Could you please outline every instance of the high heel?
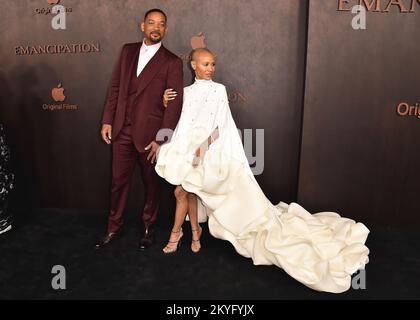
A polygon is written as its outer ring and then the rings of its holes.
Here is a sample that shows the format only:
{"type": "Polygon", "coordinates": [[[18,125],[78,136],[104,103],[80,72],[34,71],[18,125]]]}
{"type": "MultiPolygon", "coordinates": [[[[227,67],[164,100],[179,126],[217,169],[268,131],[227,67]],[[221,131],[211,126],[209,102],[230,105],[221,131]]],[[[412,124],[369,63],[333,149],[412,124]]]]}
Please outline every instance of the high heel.
{"type": "Polygon", "coordinates": [[[172,229],[171,233],[175,234],[179,233],[179,236],[177,240],[175,241],[171,241],[169,240],[167,244],[163,249],[163,251],[165,254],[169,254],[174,253],[177,251],[178,247],[180,247],[181,243],[181,239],[183,236],[182,227],[181,229],[177,231],[173,231],[172,229]],[[170,246],[170,244],[176,244],[174,247],[170,246]]]}
{"type": "Polygon", "coordinates": [[[200,240],[202,233],[202,229],[199,225],[199,228],[194,230],[190,230],[193,232],[198,232],[198,240],[192,239],[191,248],[192,252],[194,253],[198,253],[201,249],[201,245],[200,240]]]}

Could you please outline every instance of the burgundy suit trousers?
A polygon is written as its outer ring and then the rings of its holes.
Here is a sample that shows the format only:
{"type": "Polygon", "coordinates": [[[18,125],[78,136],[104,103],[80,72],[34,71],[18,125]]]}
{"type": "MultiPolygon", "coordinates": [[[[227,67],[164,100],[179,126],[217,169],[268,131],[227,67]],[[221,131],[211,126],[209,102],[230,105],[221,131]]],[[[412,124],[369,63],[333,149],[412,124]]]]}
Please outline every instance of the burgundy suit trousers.
{"type": "Polygon", "coordinates": [[[149,228],[156,220],[159,208],[160,196],[160,179],[154,169],[154,165],[147,160],[148,151],[144,152],[139,152],[135,146],[132,137],[130,125],[125,125],[112,143],[112,173],[111,196],[110,212],[108,222],[108,232],[118,232],[123,224],[123,218],[135,166],[137,159],[139,160],[145,191],[145,202],[141,217],[145,228],[149,228]]]}

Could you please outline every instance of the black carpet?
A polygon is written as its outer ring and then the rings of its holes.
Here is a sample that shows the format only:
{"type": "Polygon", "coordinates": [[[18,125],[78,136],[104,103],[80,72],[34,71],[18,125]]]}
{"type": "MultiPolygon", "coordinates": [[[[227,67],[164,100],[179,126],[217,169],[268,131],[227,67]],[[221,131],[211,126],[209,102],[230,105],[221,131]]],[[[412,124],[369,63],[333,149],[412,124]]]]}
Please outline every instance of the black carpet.
{"type": "Polygon", "coordinates": [[[307,288],[286,274],[283,270],[273,266],[254,266],[251,260],[238,255],[228,242],[212,238],[205,226],[202,241],[202,252],[195,256],[190,249],[190,228],[186,222],[184,229],[185,233],[183,245],[175,255],[166,256],[161,251],[169,234],[170,226],[158,225],[157,244],[146,252],[138,252],[139,228],[135,214],[127,214],[123,235],[109,248],[97,251],[92,248],[97,238],[103,235],[106,217],[103,212],[49,209],[16,212],[14,229],[0,236],[0,299],[257,299],[420,299],[420,230],[408,229],[377,228],[370,226],[371,232],[367,244],[371,251],[369,264],[366,269],[366,289],[350,290],[342,294],[320,293],[307,288]],[[55,276],[51,272],[53,265],[63,265],[66,270],[66,290],[52,290],[51,279],[55,276]]]}

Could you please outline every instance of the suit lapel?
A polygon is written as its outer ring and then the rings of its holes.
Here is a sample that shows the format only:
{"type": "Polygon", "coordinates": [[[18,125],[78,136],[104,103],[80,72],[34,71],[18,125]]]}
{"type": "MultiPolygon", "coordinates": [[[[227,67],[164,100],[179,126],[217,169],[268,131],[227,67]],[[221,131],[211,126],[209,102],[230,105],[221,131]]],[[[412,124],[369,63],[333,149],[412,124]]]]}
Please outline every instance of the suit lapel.
{"type": "Polygon", "coordinates": [[[138,57],[139,57],[140,50],[142,43],[140,42],[138,46],[133,50],[131,51],[129,56],[127,60],[127,70],[126,74],[130,76],[125,79],[129,79],[128,80],[126,84],[125,92],[128,93],[132,72],[137,72],[138,57]]]}
{"type": "Polygon", "coordinates": [[[139,87],[137,91],[137,96],[141,94],[141,93],[147,86],[160,69],[160,68],[165,60],[165,53],[163,45],[162,45],[149,62],[148,62],[143,70],[140,75],[140,80],[139,87]]]}

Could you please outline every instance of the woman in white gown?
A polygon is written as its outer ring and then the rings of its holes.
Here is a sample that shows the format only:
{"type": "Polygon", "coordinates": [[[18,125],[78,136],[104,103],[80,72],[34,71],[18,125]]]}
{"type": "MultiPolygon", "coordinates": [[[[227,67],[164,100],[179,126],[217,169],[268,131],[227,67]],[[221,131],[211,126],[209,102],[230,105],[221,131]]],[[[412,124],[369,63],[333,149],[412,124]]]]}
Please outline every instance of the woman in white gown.
{"type": "MultiPolygon", "coordinates": [[[[364,245],[370,231],[362,224],[332,212],[310,213],[296,203],[288,204],[281,202],[277,205],[271,204],[257,183],[249,166],[238,131],[230,111],[225,87],[211,80],[214,72],[214,55],[205,48],[193,51],[191,64],[196,74],[195,83],[184,89],[184,99],[181,117],[170,142],[162,145],[158,152],[156,167],[157,173],[171,184],[176,185],[177,208],[175,222],[168,244],[163,251],[170,252],[175,251],[182,236],[182,227],[187,211],[192,225],[193,235],[192,251],[196,252],[200,250],[199,239],[201,232],[197,219],[197,205],[199,215],[208,217],[208,225],[210,233],[217,238],[229,241],[240,255],[252,258],[254,265],[266,265],[275,264],[301,283],[315,290],[338,293],[348,290],[351,285],[351,275],[368,263],[369,249],[364,245]]],[[[170,100],[176,92],[164,95],[170,100]]]]}

